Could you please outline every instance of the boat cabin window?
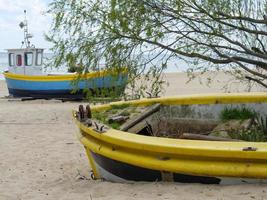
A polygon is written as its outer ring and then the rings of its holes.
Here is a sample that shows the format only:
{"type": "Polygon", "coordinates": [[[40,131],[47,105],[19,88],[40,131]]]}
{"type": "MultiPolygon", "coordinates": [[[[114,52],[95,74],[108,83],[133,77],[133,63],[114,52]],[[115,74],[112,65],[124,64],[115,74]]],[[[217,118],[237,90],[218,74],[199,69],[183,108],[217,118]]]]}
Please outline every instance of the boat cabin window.
{"type": "Polygon", "coordinates": [[[29,52],[25,53],[25,65],[27,66],[31,66],[33,63],[33,53],[32,52],[29,52]]]}
{"type": "Polygon", "coordinates": [[[42,52],[37,51],[36,56],[36,65],[38,66],[42,65],[42,56],[43,56],[42,52]]]}
{"type": "Polygon", "coordinates": [[[16,55],[16,64],[17,66],[21,66],[22,64],[22,56],[20,55],[16,55]]]}
{"type": "Polygon", "coordinates": [[[9,53],[9,66],[14,66],[15,62],[14,61],[14,53],[9,53]]]}

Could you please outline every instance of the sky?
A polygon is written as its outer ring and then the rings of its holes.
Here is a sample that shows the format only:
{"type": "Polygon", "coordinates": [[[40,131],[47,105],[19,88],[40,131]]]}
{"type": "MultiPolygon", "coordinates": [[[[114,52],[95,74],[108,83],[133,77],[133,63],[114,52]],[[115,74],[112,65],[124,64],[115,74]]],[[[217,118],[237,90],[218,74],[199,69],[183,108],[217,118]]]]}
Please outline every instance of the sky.
{"type": "Polygon", "coordinates": [[[5,52],[9,48],[21,48],[21,41],[23,41],[23,30],[19,27],[19,23],[24,20],[24,10],[28,11],[27,12],[27,16],[29,32],[35,36],[29,41],[37,47],[41,48],[45,48],[45,51],[48,52],[51,45],[49,42],[45,41],[44,37],[44,33],[48,31],[50,27],[51,23],[51,17],[44,13],[47,9],[49,3],[53,0],[0,0],[0,52],[5,52]]]}

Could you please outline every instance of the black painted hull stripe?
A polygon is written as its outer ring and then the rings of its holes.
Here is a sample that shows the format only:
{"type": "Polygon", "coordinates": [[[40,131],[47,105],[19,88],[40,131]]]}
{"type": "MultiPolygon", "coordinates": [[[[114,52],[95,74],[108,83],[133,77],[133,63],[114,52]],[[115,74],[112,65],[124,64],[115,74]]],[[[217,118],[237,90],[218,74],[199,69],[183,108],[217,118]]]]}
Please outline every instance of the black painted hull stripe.
{"type": "Polygon", "coordinates": [[[105,180],[113,182],[120,183],[131,182],[128,180],[126,180],[111,173],[106,170],[100,166],[95,162],[94,164],[99,175],[101,175],[101,178],[105,180]]]}
{"type": "MultiPolygon", "coordinates": [[[[9,94],[13,95],[15,97],[29,97],[44,98],[48,99],[49,98],[84,98],[85,96],[85,94],[83,90],[79,90],[74,93],[73,94],[72,90],[21,90],[8,88],[9,92],[9,94]]],[[[94,95],[98,93],[93,90],[91,90],[92,95],[94,95]]]]}
{"type": "Polygon", "coordinates": [[[15,97],[28,97],[45,98],[66,98],[70,97],[73,98],[75,97],[80,98],[84,97],[84,96],[81,90],[76,93],[72,94],[70,90],[25,90],[9,89],[9,94],[13,95],[15,97]]]}
{"type": "MultiPolygon", "coordinates": [[[[111,159],[95,153],[91,151],[92,156],[97,165],[114,175],[123,179],[131,181],[160,181],[162,180],[162,176],[160,171],[149,169],[144,168],[132,165],[111,159]]],[[[199,176],[180,174],[176,173],[172,173],[173,175],[173,181],[177,182],[188,183],[196,183],[215,184],[219,184],[221,180],[219,178],[211,177],[199,176]]]]}

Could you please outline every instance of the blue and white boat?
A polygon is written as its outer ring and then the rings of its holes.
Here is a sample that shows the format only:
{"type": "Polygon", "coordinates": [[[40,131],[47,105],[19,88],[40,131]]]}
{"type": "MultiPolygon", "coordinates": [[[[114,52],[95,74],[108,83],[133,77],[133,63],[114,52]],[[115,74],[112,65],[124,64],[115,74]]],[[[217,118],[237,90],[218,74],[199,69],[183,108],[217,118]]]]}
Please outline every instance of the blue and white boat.
{"type": "Polygon", "coordinates": [[[93,94],[100,91],[114,91],[123,92],[127,82],[127,74],[125,70],[123,70],[112,72],[105,70],[88,73],[77,73],[51,74],[45,73],[43,69],[43,55],[44,49],[35,47],[34,45],[31,45],[29,40],[32,36],[28,31],[26,16],[24,21],[20,23],[20,27],[24,29],[24,42],[22,42],[24,48],[12,49],[7,49],[8,53],[8,71],[4,71],[4,75],[10,96],[17,97],[29,97],[50,99],[53,98],[82,98],[85,96],[84,91],[91,91],[93,94]]]}

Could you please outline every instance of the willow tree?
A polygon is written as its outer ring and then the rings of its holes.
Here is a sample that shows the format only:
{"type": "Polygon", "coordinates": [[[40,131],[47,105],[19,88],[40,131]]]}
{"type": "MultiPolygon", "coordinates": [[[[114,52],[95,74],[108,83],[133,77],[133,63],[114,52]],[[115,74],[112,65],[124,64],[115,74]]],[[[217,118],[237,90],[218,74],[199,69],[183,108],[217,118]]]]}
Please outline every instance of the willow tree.
{"type": "MultiPolygon", "coordinates": [[[[50,5],[49,13],[53,16],[53,25],[47,37],[48,40],[54,43],[53,50],[56,54],[55,64],[60,66],[63,62],[72,63],[81,63],[89,70],[94,70],[102,64],[110,68],[117,67],[128,67],[130,80],[138,80],[142,76],[150,80],[154,78],[152,82],[152,93],[157,93],[162,82],[160,75],[168,65],[170,61],[182,59],[189,63],[188,72],[223,70],[232,74],[235,78],[250,84],[254,83],[267,89],[267,51],[266,47],[267,31],[267,0],[139,0],[128,1],[118,0],[55,0],[50,5]]],[[[140,88],[133,87],[133,92],[145,91],[144,84],[139,84],[140,88]]]]}

